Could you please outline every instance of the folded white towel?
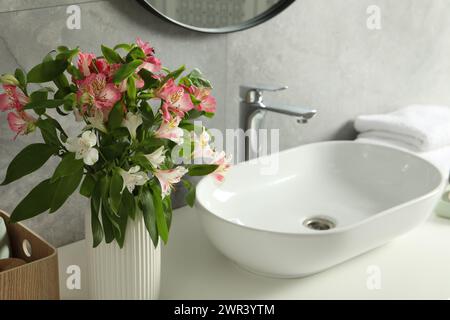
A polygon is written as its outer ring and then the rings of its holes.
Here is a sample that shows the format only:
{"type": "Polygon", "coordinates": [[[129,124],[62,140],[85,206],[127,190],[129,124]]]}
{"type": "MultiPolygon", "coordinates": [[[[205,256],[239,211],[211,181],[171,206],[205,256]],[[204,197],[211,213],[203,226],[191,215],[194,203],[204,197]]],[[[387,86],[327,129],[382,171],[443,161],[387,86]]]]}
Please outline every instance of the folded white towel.
{"type": "Polygon", "coordinates": [[[357,131],[363,133],[365,138],[382,138],[402,142],[412,147],[417,151],[428,151],[450,145],[450,107],[446,106],[420,105],[412,105],[388,114],[370,115],[363,115],[356,118],[354,126],[357,131]]]}

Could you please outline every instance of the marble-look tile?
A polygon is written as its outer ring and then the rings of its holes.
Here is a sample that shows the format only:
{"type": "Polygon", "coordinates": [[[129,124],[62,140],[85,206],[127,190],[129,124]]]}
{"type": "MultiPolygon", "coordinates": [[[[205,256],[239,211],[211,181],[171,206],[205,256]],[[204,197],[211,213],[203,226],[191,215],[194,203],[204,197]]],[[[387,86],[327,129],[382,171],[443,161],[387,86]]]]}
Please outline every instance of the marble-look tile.
{"type": "MultiPolygon", "coordinates": [[[[154,17],[135,1],[127,0],[98,1],[81,4],[82,30],[68,30],[65,25],[67,4],[76,1],[64,0],[18,1],[4,0],[0,5],[0,11],[16,11],[0,13],[0,72],[12,70],[18,65],[29,68],[51,49],[62,43],[98,51],[99,44],[113,45],[118,42],[131,41],[137,36],[150,40],[166,64],[173,69],[184,62],[189,67],[199,67],[214,82],[219,106],[217,116],[208,125],[221,129],[237,127],[239,101],[238,88],[240,84],[255,83],[281,84],[291,86],[287,92],[266,95],[268,103],[282,103],[316,108],[320,112],[308,125],[298,125],[292,118],[269,114],[264,123],[265,128],[281,128],[281,149],[313,141],[354,138],[351,120],[358,114],[389,111],[410,103],[429,103],[450,104],[450,44],[447,39],[450,27],[446,14],[450,9],[450,2],[446,0],[425,1],[421,0],[346,0],[298,0],[281,14],[260,26],[241,32],[225,35],[206,35],[185,30],[154,17]],[[379,5],[382,15],[382,30],[372,31],[366,28],[366,10],[369,5],[379,5]],[[29,10],[38,6],[47,8],[29,10]],[[57,2],[61,7],[53,7],[57,2]]],[[[57,246],[83,237],[83,212],[86,206],[80,197],[73,197],[62,210],[52,215],[42,215],[26,223],[57,246]]],[[[31,187],[50,174],[55,164],[49,163],[37,173],[10,186],[0,188],[0,207],[10,211],[31,187]]],[[[14,142],[1,114],[0,167],[3,174],[9,161],[24,145],[40,137],[19,138],[14,142]]],[[[175,194],[175,205],[182,204],[182,191],[175,194]]],[[[70,121],[64,121],[63,125],[75,130],[70,121]]]]}
{"type": "MultiPolygon", "coordinates": [[[[215,86],[215,94],[218,100],[219,108],[217,117],[210,121],[209,125],[220,129],[224,129],[225,110],[223,103],[225,94],[226,68],[226,37],[199,34],[182,29],[162,21],[145,10],[135,1],[116,0],[109,2],[81,3],[82,30],[67,30],[65,22],[67,17],[64,6],[59,7],[3,13],[0,14],[0,69],[2,73],[11,72],[19,65],[27,69],[39,62],[46,53],[60,44],[80,47],[98,54],[100,44],[111,45],[123,42],[132,42],[136,36],[149,40],[157,48],[157,52],[167,67],[174,68],[184,63],[189,68],[198,67],[209,77],[215,86]]],[[[76,241],[84,237],[83,215],[88,205],[81,196],[75,195],[59,211],[51,215],[44,214],[30,220],[25,223],[56,246],[76,241]]],[[[35,185],[52,174],[56,163],[52,160],[37,172],[5,187],[0,187],[0,208],[11,212],[17,204],[29,191],[35,185]]],[[[39,134],[26,137],[20,137],[13,141],[5,119],[5,114],[2,113],[0,143],[0,178],[2,178],[11,159],[28,143],[40,140],[39,134]]],[[[76,131],[71,118],[67,117],[61,120],[62,125],[70,131],[76,131]]],[[[175,196],[174,208],[184,204],[181,189],[175,196]]]]}
{"type": "Polygon", "coordinates": [[[450,2],[443,0],[428,2],[417,0],[390,1],[384,0],[349,0],[344,2],[339,0],[302,0],[294,3],[285,11],[273,19],[249,31],[230,34],[228,41],[228,74],[226,127],[235,127],[237,122],[238,94],[238,85],[248,83],[283,84],[291,87],[284,93],[267,94],[267,101],[278,104],[283,103],[317,108],[318,116],[306,125],[298,125],[293,118],[271,114],[266,117],[265,128],[280,128],[282,149],[309,142],[332,139],[346,139],[355,137],[350,121],[358,114],[384,112],[412,103],[437,103],[450,104],[450,58],[450,44],[448,40],[450,21],[446,14],[450,9],[450,2]],[[379,5],[382,15],[382,31],[371,31],[366,28],[366,10],[369,5],[379,5]]]}
{"type": "Polygon", "coordinates": [[[108,1],[106,0],[2,0],[0,3],[0,12],[6,12],[22,10],[28,10],[58,6],[76,4],[89,2],[108,1]]]}

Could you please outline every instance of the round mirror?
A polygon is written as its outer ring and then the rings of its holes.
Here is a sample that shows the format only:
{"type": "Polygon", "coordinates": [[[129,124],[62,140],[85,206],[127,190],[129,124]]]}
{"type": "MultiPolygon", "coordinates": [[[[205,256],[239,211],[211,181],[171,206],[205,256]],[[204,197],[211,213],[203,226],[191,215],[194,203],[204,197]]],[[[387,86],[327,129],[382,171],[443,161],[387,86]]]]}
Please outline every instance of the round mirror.
{"type": "Polygon", "coordinates": [[[156,15],[162,18],[185,28],[201,32],[212,33],[224,33],[233,32],[249,28],[257,25],[271,18],[280,12],[296,0],[137,0],[144,6],[156,15]]]}

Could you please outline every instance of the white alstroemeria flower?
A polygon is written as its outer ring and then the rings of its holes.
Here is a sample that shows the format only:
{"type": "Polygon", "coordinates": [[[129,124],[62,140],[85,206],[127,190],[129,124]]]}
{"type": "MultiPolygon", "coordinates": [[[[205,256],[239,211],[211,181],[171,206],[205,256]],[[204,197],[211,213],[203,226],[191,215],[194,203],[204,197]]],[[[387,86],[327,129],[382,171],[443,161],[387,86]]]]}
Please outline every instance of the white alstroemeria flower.
{"type": "Polygon", "coordinates": [[[154,168],[158,168],[165,160],[165,155],[166,150],[164,150],[164,145],[157,149],[157,150],[150,154],[144,156],[149,160],[149,161],[154,168]]]}
{"type": "Polygon", "coordinates": [[[224,178],[224,174],[228,171],[231,166],[232,155],[228,155],[223,151],[219,151],[221,152],[215,152],[213,156],[213,158],[210,164],[213,164],[218,165],[217,169],[212,173],[210,174],[219,182],[223,182],[224,178]]]}
{"type": "Polygon", "coordinates": [[[133,140],[134,139],[136,138],[136,133],[137,129],[143,122],[142,117],[138,114],[134,114],[130,112],[128,112],[125,118],[122,123],[122,126],[127,128],[133,140]]]}
{"type": "Polygon", "coordinates": [[[166,170],[156,170],[154,174],[157,178],[159,180],[161,187],[162,195],[163,199],[166,196],[170,195],[170,192],[173,184],[180,182],[181,178],[189,171],[187,169],[181,166],[175,167],[177,168],[166,170]]]}
{"type": "Polygon", "coordinates": [[[69,152],[75,152],[75,159],[83,159],[83,162],[87,165],[92,165],[97,162],[99,157],[98,150],[93,147],[97,145],[97,138],[96,134],[92,131],[86,131],[82,133],[81,137],[71,137],[66,140],[65,146],[69,152]]]}
{"type": "Polygon", "coordinates": [[[131,168],[128,170],[130,171],[126,171],[122,169],[120,171],[123,181],[123,185],[122,192],[126,186],[127,190],[131,193],[132,193],[136,186],[141,186],[145,184],[149,179],[148,175],[145,172],[141,171],[139,166],[135,166],[131,168]]]}
{"type": "Polygon", "coordinates": [[[184,133],[183,129],[179,128],[178,126],[182,118],[178,117],[174,117],[174,118],[167,122],[163,121],[159,129],[155,132],[155,136],[159,138],[166,139],[168,139],[178,144],[179,145],[183,144],[184,140],[183,137],[184,133]]]}
{"type": "Polygon", "coordinates": [[[192,137],[194,142],[194,152],[193,150],[192,156],[194,159],[199,158],[213,158],[214,154],[214,150],[212,148],[209,143],[211,139],[211,137],[204,127],[203,126],[202,133],[199,135],[193,132],[192,135],[194,136],[192,137]]]}
{"type": "Polygon", "coordinates": [[[93,117],[88,117],[87,119],[89,122],[91,127],[95,128],[102,132],[106,133],[107,131],[107,129],[104,123],[104,118],[103,114],[100,110],[96,109],[93,117]]]}

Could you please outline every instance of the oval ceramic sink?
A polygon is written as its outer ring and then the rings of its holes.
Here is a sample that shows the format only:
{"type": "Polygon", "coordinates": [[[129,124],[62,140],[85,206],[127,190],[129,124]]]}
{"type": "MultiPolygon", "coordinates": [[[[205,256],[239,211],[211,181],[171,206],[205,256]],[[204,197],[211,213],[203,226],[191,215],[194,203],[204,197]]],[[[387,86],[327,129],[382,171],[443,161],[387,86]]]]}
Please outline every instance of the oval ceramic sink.
{"type": "Polygon", "coordinates": [[[204,230],[215,247],[234,262],[253,272],[278,277],[301,277],[316,273],[379,246],[416,227],[426,220],[443,191],[444,179],[439,170],[431,163],[410,153],[383,146],[348,141],[317,143],[303,146],[266,157],[259,161],[238,164],[230,170],[222,184],[218,184],[210,177],[204,178],[197,187],[197,202],[204,230]],[[276,164],[280,167],[275,174],[268,174],[267,166],[276,164]]]}

